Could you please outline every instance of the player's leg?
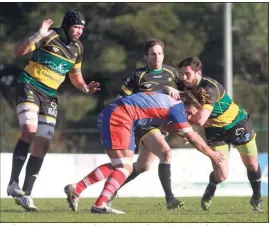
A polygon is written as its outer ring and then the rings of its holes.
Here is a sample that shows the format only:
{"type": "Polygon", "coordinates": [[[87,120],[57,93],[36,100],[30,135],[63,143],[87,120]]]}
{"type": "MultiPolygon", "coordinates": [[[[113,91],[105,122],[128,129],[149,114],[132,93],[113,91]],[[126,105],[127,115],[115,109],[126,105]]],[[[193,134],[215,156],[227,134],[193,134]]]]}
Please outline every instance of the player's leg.
{"type": "MultiPolygon", "coordinates": [[[[149,170],[150,166],[152,165],[153,161],[157,159],[157,155],[156,157],[152,152],[151,153],[148,149],[143,143],[141,140],[139,143],[139,151],[137,160],[134,164],[133,162],[133,170],[126,180],[121,186],[119,189],[126,185],[128,183],[133,180],[142,173],[148,170],[149,170]]],[[[115,197],[116,197],[117,193],[117,191],[110,199],[108,202],[109,205],[112,206],[112,202],[115,197]]]]}
{"type": "Polygon", "coordinates": [[[12,169],[9,184],[7,190],[7,194],[13,197],[17,197],[22,196],[25,194],[19,186],[19,176],[21,172],[23,166],[27,158],[30,146],[35,135],[37,128],[38,120],[39,102],[30,86],[25,84],[18,84],[16,89],[17,93],[16,100],[16,105],[18,118],[21,129],[21,135],[16,145],[13,153],[12,164],[12,169]]]}
{"type": "Polygon", "coordinates": [[[234,133],[236,147],[240,153],[243,163],[245,166],[247,170],[247,174],[250,184],[252,188],[253,194],[250,200],[250,204],[253,206],[253,210],[256,211],[261,211],[263,210],[261,197],[261,171],[260,167],[258,163],[258,152],[256,142],[256,134],[253,130],[253,126],[251,121],[249,117],[247,120],[248,121],[240,122],[236,128],[234,133]],[[246,143],[242,144],[238,145],[241,140],[245,142],[246,143]],[[235,135],[235,132],[238,134],[239,135],[235,135]]]}
{"type": "Polygon", "coordinates": [[[223,162],[219,164],[213,163],[212,161],[212,165],[213,171],[210,173],[209,178],[209,182],[205,190],[201,200],[201,205],[202,209],[207,210],[211,207],[212,199],[215,193],[218,184],[226,180],[226,179],[228,175],[228,165],[229,155],[230,145],[229,145],[225,143],[226,133],[222,128],[211,128],[209,129],[205,129],[205,133],[208,145],[213,149],[213,150],[222,152],[225,158],[223,162]]]}
{"type": "Polygon", "coordinates": [[[36,134],[33,145],[33,150],[31,155],[26,166],[26,171],[24,183],[23,188],[25,195],[16,199],[16,202],[26,209],[30,211],[37,210],[37,209],[31,196],[32,191],[33,187],[43,163],[44,158],[49,149],[49,146],[53,136],[56,123],[57,111],[57,98],[55,97],[46,96],[42,93],[39,93],[40,99],[42,99],[40,106],[40,111],[38,117],[38,126],[36,134]]]}
{"type": "Polygon", "coordinates": [[[94,205],[91,209],[91,213],[110,213],[123,214],[123,211],[113,209],[108,203],[111,198],[116,193],[126,180],[128,176],[132,173],[133,167],[132,160],[135,148],[135,144],[134,127],[133,128],[129,117],[125,114],[121,107],[116,105],[105,108],[99,116],[98,121],[98,125],[100,132],[101,141],[106,149],[112,149],[106,151],[111,160],[112,167],[112,172],[106,181],[103,189],[100,196],[96,201],[94,205]],[[119,122],[119,116],[121,119],[121,125],[119,122]]]}
{"type": "Polygon", "coordinates": [[[71,211],[77,211],[78,207],[80,194],[87,188],[92,185],[98,182],[108,178],[111,174],[113,170],[111,163],[107,163],[99,166],[82,179],[78,182],[73,184],[69,184],[65,186],[64,190],[67,196],[67,202],[69,203],[69,207],[73,210],[71,211]]]}
{"type": "Polygon", "coordinates": [[[139,152],[137,160],[134,164],[133,162],[133,171],[131,175],[129,176],[125,182],[121,187],[128,183],[134,179],[140,174],[150,169],[151,166],[155,159],[156,160],[157,158],[158,157],[151,152],[149,150],[143,143],[144,142],[140,142],[139,147],[139,152]]]}
{"type": "Polygon", "coordinates": [[[217,146],[213,147],[211,146],[215,151],[219,151],[223,153],[224,157],[225,158],[223,162],[219,164],[212,162],[213,171],[210,173],[209,178],[209,182],[205,190],[201,200],[201,205],[202,209],[207,210],[210,208],[212,201],[212,197],[213,199],[218,184],[224,181],[225,181],[228,176],[228,170],[229,150],[229,146],[227,145],[223,145],[221,146],[217,146]]]}
{"type": "MultiPolygon", "coordinates": [[[[138,143],[139,147],[138,148],[139,151],[137,160],[134,164],[133,162],[133,170],[129,177],[126,180],[121,187],[121,188],[128,183],[134,179],[140,174],[148,170],[152,164],[154,160],[158,159],[157,158],[152,152],[151,153],[145,144],[144,146],[143,140],[147,133],[151,131],[140,128],[137,128],[135,131],[135,142],[138,143]]],[[[114,195],[110,201],[112,201],[115,196],[114,195]]]]}
{"type": "Polygon", "coordinates": [[[107,204],[107,203],[111,197],[116,192],[117,192],[120,187],[125,181],[127,178],[132,172],[133,168],[132,159],[134,152],[133,150],[108,150],[107,153],[111,160],[111,163],[113,167],[112,172],[105,182],[104,187],[100,195],[93,206],[91,208],[91,213],[105,213],[124,214],[124,212],[123,211],[114,209],[107,204]]]}
{"type": "Polygon", "coordinates": [[[146,134],[143,138],[143,143],[147,148],[147,149],[158,157],[160,161],[158,168],[158,172],[159,178],[163,188],[165,195],[167,206],[168,209],[172,209],[184,206],[184,202],[177,200],[174,196],[171,185],[171,150],[169,146],[164,137],[159,129],[152,129],[151,131],[146,134]]]}

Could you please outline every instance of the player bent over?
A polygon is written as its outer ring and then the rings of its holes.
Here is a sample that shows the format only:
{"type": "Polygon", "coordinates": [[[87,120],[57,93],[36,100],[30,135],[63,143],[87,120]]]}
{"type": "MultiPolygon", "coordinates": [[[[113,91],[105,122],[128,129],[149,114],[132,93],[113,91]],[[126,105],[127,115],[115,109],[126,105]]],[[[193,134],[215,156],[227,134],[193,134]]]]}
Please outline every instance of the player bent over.
{"type": "Polygon", "coordinates": [[[69,184],[64,188],[70,208],[75,212],[78,207],[79,196],[83,190],[95,183],[102,180],[106,179],[102,192],[91,208],[91,213],[107,213],[124,214],[124,212],[119,210],[114,209],[107,204],[108,201],[111,197],[125,181],[132,172],[133,168],[132,159],[135,147],[134,136],[134,131],[136,127],[148,126],[167,123],[171,121],[171,126],[185,137],[200,151],[211,158],[217,165],[223,161],[223,154],[213,151],[204,141],[192,128],[188,122],[185,113],[183,101],[177,101],[167,95],[158,91],[154,92],[138,93],[118,99],[113,103],[106,107],[101,113],[98,118],[98,125],[102,142],[111,161],[110,163],[104,164],[98,167],[76,184],[69,184]]]}

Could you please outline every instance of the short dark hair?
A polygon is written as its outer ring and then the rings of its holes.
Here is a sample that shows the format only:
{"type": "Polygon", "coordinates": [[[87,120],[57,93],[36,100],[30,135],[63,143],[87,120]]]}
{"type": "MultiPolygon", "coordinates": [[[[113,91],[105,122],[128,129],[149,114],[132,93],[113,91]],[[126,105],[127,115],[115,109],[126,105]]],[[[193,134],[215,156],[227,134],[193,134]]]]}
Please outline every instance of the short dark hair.
{"type": "Polygon", "coordinates": [[[143,50],[145,55],[148,55],[148,52],[150,48],[156,45],[160,45],[164,51],[164,45],[163,41],[156,39],[152,39],[148,41],[147,41],[144,46],[143,50]]]}
{"type": "Polygon", "coordinates": [[[182,91],[184,92],[180,92],[180,97],[186,107],[193,106],[197,107],[195,108],[200,108],[201,106],[201,104],[194,94],[193,95],[192,91],[182,91]]]}
{"type": "Polygon", "coordinates": [[[198,57],[188,57],[178,63],[177,67],[179,70],[184,67],[191,66],[192,70],[194,70],[196,72],[200,70],[202,70],[202,63],[198,57]]]}

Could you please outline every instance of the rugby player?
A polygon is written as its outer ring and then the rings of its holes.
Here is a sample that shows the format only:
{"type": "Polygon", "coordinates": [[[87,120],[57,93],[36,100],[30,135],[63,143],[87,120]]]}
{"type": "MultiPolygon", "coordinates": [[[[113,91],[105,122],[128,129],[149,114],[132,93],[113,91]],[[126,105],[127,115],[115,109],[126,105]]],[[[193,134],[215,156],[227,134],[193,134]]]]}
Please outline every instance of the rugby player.
{"type": "Polygon", "coordinates": [[[53,22],[50,18],[43,21],[39,30],[31,36],[23,40],[15,46],[14,51],[15,55],[20,56],[28,53],[33,52],[31,59],[19,77],[17,82],[16,93],[16,106],[18,118],[21,129],[21,135],[16,145],[13,153],[11,177],[7,190],[7,194],[15,198],[15,202],[24,208],[29,211],[36,211],[37,209],[31,196],[31,192],[35,181],[41,168],[44,158],[49,148],[49,145],[54,133],[54,128],[56,123],[58,103],[57,96],[57,89],[65,79],[65,77],[68,73],[71,81],[74,86],[86,93],[93,93],[99,90],[99,83],[92,81],[87,85],[82,77],[81,66],[82,62],[83,46],[79,39],[83,32],[85,25],[84,15],[78,10],[66,12],[60,28],[50,29],[53,22]],[[28,154],[29,148],[33,142],[33,150],[27,163],[26,168],[26,174],[22,190],[19,185],[19,176],[28,154]]]}
{"type": "MultiPolygon", "coordinates": [[[[247,170],[247,176],[252,188],[253,194],[250,199],[250,203],[253,207],[254,211],[263,211],[261,195],[261,170],[258,161],[258,152],[256,144],[256,133],[253,129],[252,121],[249,115],[244,109],[233,102],[226,92],[223,86],[215,80],[208,77],[202,76],[202,63],[198,57],[188,57],[180,62],[178,65],[181,81],[178,88],[181,90],[191,90],[202,106],[200,110],[194,115],[190,116],[189,123],[205,127],[206,143],[216,151],[222,152],[226,157],[224,161],[218,165],[214,163],[212,164],[213,170],[210,174],[208,184],[201,200],[201,207],[205,210],[209,209],[218,184],[226,180],[228,173],[228,162],[230,146],[234,145],[240,153],[242,161],[247,170]]],[[[167,87],[167,92],[171,94],[176,91],[170,87],[167,87]]],[[[173,94],[175,97],[176,93],[173,94]]]]}
{"type": "MultiPolygon", "coordinates": [[[[104,164],[98,167],[76,184],[69,184],[64,188],[70,208],[75,212],[78,208],[79,196],[83,190],[97,182],[106,179],[104,187],[100,195],[91,208],[91,213],[105,213],[124,214],[124,211],[113,209],[107,202],[126,180],[133,170],[132,158],[134,153],[135,145],[135,138],[134,134],[136,127],[159,126],[171,122],[169,126],[181,134],[196,148],[203,153],[211,158],[217,164],[223,161],[223,157],[222,153],[213,151],[204,141],[192,128],[188,122],[185,113],[183,101],[177,101],[160,91],[146,92],[138,93],[120,98],[105,108],[100,114],[97,121],[100,133],[101,141],[111,161],[110,163],[104,164]]],[[[192,100],[186,98],[186,104],[191,104],[192,100]]]]}
{"type": "MultiPolygon", "coordinates": [[[[184,202],[177,199],[174,196],[171,185],[171,170],[170,166],[171,162],[171,149],[164,137],[160,129],[153,127],[146,127],[142,128],[136,128],[135,137],[139,152],[137,160],[134,164],[134,170],[123,185],[129,182],[135,178],[140,174],[148,170],[155,159],[159,158],[158,175],[165,194],[165,198],[168,210],[184,206],[184,202]]],[[[167,85],[173,87],[177,87],[178,79],[178,74],[175,68],[169,65],[163,64],[164,56],[164,44],[161,40],[155,39],[151,39],[145,43],[143,51],[144,51],[144,58],[146,62],[145,66],[135,70],[132,75],[126,78],[123,83],[120,93],[118,97],[128,96],[134,93],[156,90],[161,85],[167,85]]],[[[115,196],[112,196],[109,202],[111,202],[115,196]]]]}

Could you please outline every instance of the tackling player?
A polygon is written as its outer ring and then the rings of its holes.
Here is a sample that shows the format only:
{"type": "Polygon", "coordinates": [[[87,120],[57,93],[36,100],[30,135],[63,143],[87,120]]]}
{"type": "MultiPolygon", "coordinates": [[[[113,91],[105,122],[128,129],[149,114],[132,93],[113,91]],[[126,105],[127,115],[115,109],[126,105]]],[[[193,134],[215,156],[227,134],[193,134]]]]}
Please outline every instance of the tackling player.
{"type": "MultiPolygon", "coordinates": [[[[202,62],[196,57],[188,57],[178,64],[179,73],[181,80],[179,87],[180,90],[192,90],[192,92],[202,105],[201,109],[194,115],[189,118],[189,123],[205,127],[204,128],[208,146],[209,145],[216,151],[222,152],[226,158],[220,165],[213,163],[213,170],[210,174],[209,179],[209,183],[205,191],[201,200],[201,206],[204,210],[208,210],[211,204],[211,200],[215,193],[217,185],[222,182],[225,181],[228,175],[228,162],[230,146],[234,145],[240,153],[242,161],[247,170],[247,176],[252,188],[253,194],[250,201],[254,211],[262,211],[261,188],[261,170],[258,161],[258,152],[256,144],[256,134],[254,130],[250,116],[242,107],[235,104],[227,94],[223,86],[215,80],[207,77],[202,77],[202,62]]],[[[167,87],[167,92],[171,94],[176,91],[169,87],[167,87]]]]}
{"type": "MultiPolygon", "coordinates": [[[[70,208],[74,211],[78,209],[79,196],[83,190],[97,182],[106,179],[104,187],[100,195],[91,208],[91,213],[107,213],[124,214],[123,211],[114,209],[107,204],[108,201],[126,180],[133,170],[132,158],[134,153],[135,145],[135,140],[134,132],[137,127],[159,126],[167,123],[171,121],[170,126],[179,133],[189,140],[192,145],[200,151],[211,158],[217,164],[222,162],[223,158],[222,153],[213,151],[204,141],[192,128],[188,122],[185,113],[183,101],[177,101],[160,91],[152,92],[138,93],[117,99],[115,102],[106,107],[100,114],[97,122],[100,133],[101,141],[111,161],[110,163],[104,164],[98,167],[76,184],[69,184],[64,188],[70,208]]],[[[185,104],[191,104],[192,99],[187,99],[185,104]]]]}

